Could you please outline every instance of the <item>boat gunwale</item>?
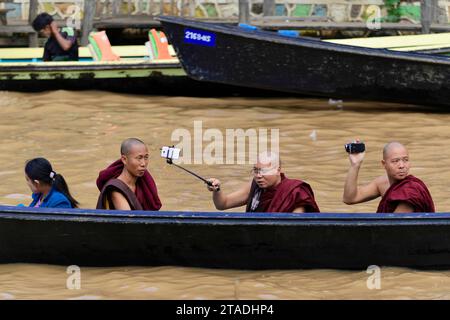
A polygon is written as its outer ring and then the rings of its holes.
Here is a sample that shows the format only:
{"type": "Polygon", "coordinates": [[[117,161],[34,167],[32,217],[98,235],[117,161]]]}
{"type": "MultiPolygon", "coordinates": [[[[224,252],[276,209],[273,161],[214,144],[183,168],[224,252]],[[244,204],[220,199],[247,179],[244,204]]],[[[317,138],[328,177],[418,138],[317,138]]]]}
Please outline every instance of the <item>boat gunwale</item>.
{"type": "Polygon", "coordinates": [[[384,49],[370,48],[326,42],[319,40],[303,37],[294,38],[280,35],[273,32],[261,30],[248,30],[235,26],[216,25],[211,23],[207,23],[194,20],[168,16],[156,17],[156,19],[164,23],[169,23],[188,27],[192,27],[206,30],[212,32],[217,32],[233,36],[237,36],[281,44],[285,44],[316,49],[360,55],[384,58],[404,60],[434,64],[450,65],[450,59],[446,57],[421,53],[395,51],[384,49]]]}
{"type": "Polygon", "coordinates": [[[362,226],[378,226],[385,225],[390,226],[409,225],[450,225],[450,213],[420,213],[398,214],[363,213],[305,213],[301,214],[291,213],[253,213],[231,212],[199,212],[177,211],[136,211],[104,210],[88,209],[36,208],[9,206],[0,206],[0,221],[4,219],[48,221],[68,220],[82,222],[109,222],[149,224],[161,223],[168,224],[195,224],[258,225],[339,225],[362,226]]]}
{"type": "Polygon", "coordinates": [[[165,69],[177,69],[182,68],[181,64],[178,62],[169,63],[171,62],[158,63],[148,62],[144,62],[137,63],[135,62],[129,63],[124,63],[116,64],[110,63],[94,64],[90,63],[74,64],[75,63],[59,65],[54,64],[48,65],[38,65],[43,63],[0,63],[0,73],[9,72],[29,72],[64,71],[68,72],[75,71],[99,71],[120,70],[165,69]]]}

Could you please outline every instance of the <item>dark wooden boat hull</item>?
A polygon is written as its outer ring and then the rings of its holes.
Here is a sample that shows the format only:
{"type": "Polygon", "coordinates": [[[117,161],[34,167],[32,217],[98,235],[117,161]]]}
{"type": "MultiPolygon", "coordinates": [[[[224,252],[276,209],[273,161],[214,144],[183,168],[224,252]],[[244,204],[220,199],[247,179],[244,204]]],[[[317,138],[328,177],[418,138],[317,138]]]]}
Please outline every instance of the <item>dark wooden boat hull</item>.
{"type": "Polygon", "coordinates": [[[298,37],[288,37],[265,31],[251,31],[234,26],[227,26],[188,20],[180,18],[163,16],[159,19],[183,67],[188,75],[197,80],[229,84],[301,94],[347,99],[356,99],[397,102],[428,105],[446,106],[450,105],[450,58],[416,53],[399,52],[382,49],[374,49],[342,45],[313,39],[298,37]],[[187,31],[212,37],[213,41],[209,44],[187,40],[187,31]]]}
{"type": "Polygon", "coordinates": [[[187,76],[179,63],[145,63],[141,61],[134,63],[123,62],[119,64],[86,62],[82,63],[73,62],[53,63],[48,64],[44,63],[0,63],[0,90],[27,92],[39,92],[51,90],[101,90],[124,93],[149,94],[201,97],[232,95],[240,95],[263,96],[267,95],[267,91],[255,89],[244,89],[240,87],[223,84],[206,83],[193,80],[187,76]]]}
{"type": "Polygon", "coordinates": [[[170,265],[223,268],[260,269],[321,268],[364,269],[371,265],[428,268],[450,268],[450,214],[408,214],[404,215],[380,214],[269,214],[166,212],[130,212],[95,210],[0,207],[0,263],[44,263],[68,265],[102,266],[135,265],[170,265]]]}

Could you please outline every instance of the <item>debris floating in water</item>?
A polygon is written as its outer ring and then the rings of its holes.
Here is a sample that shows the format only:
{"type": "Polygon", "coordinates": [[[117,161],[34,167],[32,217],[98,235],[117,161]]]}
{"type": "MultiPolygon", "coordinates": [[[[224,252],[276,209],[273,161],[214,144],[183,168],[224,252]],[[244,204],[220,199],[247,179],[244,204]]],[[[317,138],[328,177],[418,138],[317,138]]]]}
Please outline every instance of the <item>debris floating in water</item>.
{"type": "Polygon", "coordinates": [[[316,141],[317,139],[317,134],[316,130],[314,130],[310,133],[309,138],[310,136],[311,140],[316,141]]]}
{"type": "Polygon", "coordinates": [[[17,193],[15,194],[9,194],[5,196],[5,198],[10,199],[31,199],[31,196],[26,194],[23,194],[17,193]]]}
{"type": "Polygon", "coordinates": [[[15,296],[9,293],[5,292],[6,293],[1,293],[0,295],[0,299],[3,300],[10,300],[15,299],[15,296]]]}
{"type": "Polygon", "coordinates": [[[328,102],[330,106],[336,106],[337,108],[342,109],[343,107],[343,100],[334,100],[330,98],[328,102]]]}

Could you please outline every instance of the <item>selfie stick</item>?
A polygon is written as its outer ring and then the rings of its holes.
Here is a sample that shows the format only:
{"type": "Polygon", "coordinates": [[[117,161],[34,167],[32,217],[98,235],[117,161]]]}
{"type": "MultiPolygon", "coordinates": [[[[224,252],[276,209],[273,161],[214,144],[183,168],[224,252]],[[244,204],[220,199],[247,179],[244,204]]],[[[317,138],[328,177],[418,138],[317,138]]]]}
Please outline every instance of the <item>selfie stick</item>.
{"type": "MultiPolygon", "coordinates": [[[[193,172],[178,165],[174,163],[173,163],[172,159],[167,157],[166,160],[168,164],[173,165],[196,177],[201,180],[209,186],[213,186],[211,181],[209,181],[200,176],[193,172]]],[[[216,191],[220,191],[220,187],[217,187],[216,191]]]]}

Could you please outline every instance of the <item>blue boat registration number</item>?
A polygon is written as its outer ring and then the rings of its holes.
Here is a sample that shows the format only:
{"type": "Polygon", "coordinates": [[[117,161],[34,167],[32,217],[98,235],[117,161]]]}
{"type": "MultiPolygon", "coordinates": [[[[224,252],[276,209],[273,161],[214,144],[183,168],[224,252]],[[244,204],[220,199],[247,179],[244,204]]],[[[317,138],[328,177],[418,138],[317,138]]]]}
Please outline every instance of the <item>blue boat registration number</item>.
{"type": "Polygon", "coordinates": [[[189,29],[185,29],[184,35],[184,39],[185,43],[198,44],[198,45],[211,46],[215,46],[215,43],[216,35],[213,33],[208,32],[200,30],[189,29]]]}

